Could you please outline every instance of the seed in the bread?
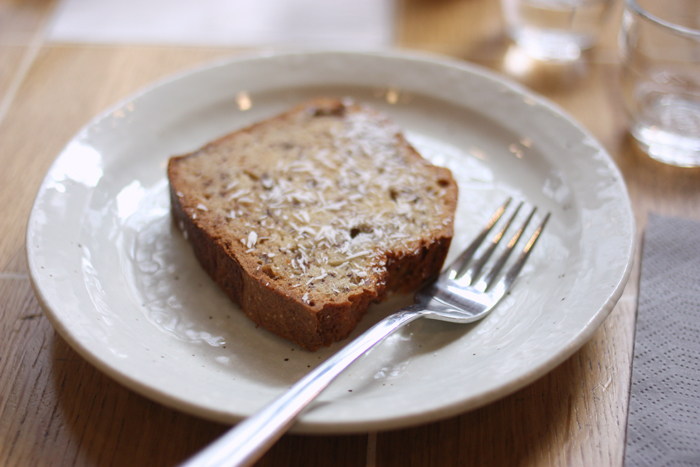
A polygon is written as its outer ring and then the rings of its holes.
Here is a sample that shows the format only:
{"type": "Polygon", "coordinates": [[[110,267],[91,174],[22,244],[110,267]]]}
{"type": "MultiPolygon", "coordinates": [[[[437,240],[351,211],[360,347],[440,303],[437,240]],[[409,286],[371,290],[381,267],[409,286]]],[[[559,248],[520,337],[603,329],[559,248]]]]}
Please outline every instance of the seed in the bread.
{"type": "Polygon", "coordinates": [[[272,189],[274,185],[274,180],[267,175],[268,174],[264,174],[261,179],[261,182],[264,188],[268,190],[272,189]]]}
{"type": "Polygon", "coordinates": [[[228,199],[231,200],[236,200],[242,196],[248,194],[249,192],[249,190],[245,189],[240,189],[231,194],[228,199]]]}
{"type": "Polygon", "coordinates": [[[197,205],[197,209],[201,210],[202,211],[208,211],[208,209],[206,205],[200,203],[200,204],[197,205]]]}
{"type": "Polygon", "coordinates": [[[261,178],[256,173],[249,169],[244,169],[242,172],[246,175],[253,181],[257,181],[261,178]]]}
{"type": "Polygon", "coordinates": [[[246,245],[249,249],[253,248],[256,244],[258,237],[257,233],[255,231],[251,231],[248,236],[247,240],[246,245]]]}
{"type": "Polygon", "coordinates": [[[277,279],[277,275],[272,266],[268,265],[267,265],[263,267],[262,272],[272,279],[277,279]]]}

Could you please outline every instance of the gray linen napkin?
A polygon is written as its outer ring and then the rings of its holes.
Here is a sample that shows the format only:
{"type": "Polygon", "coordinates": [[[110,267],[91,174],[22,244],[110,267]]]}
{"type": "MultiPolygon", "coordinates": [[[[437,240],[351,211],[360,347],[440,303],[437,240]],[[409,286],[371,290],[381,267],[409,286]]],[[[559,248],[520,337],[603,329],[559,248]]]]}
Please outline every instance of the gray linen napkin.
{"type": "Polygon", "coordinates": [[[625,457],[625,467],[650,466],[700,466],[700,223],[695,221],[651,215],[644,239],[639,294],[625,457]]]}

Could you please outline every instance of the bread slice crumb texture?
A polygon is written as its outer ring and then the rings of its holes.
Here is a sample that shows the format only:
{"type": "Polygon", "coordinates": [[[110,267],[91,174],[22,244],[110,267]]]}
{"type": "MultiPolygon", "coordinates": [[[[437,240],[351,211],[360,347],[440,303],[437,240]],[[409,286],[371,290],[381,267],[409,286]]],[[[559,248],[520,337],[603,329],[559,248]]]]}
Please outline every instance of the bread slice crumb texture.
{"type": "MultiPolygon", "coordinates": [[[[199,260],[225,291],[218,265],[203,264],[212,260],[221,264],[222,253],[231,258],[236,277],[228,277],[228,287],[245,286],[246,278],[254,280],[263,289],[226,291],[243,307],[256,305],[242,295],[246,293],[266,294],[265,288],[274,295],[307,310],[308,317],[285,316],[285,310],[276,310],[277,319],[307,320],[309,329],[316,326],[314,344],[291,339],[311,350],[346,336],[323,337],[322,317],[314,316],[325,309],[339,316],[327,316],[331,322],[350,317],[350,325],[336,326],[341,334],[348,334],[371,301],[379,301],[388,290],[416,288],[423,279],[438,272],[450,242],[458,189],[448,170],[431,165],[406,142],[399,128],[380,113],[348,101],[321,99],[301,105],[282,115],[224,137],[191,154],[171,159],[168,170],[175,219],[188,236],[201,237],[199,260]]],[[[257,323],[267,327],[259,312],[247,312],[257,323]]],[[[265,296],[252,301],[264,306],[265,296]]]]}

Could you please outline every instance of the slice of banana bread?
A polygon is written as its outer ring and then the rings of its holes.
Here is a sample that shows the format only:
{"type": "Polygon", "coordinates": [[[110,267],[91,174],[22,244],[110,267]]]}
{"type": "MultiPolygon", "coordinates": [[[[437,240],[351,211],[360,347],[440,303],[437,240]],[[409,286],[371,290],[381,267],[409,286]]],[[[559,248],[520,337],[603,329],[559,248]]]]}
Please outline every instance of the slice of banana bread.
{"type": "Polygon", "coordinates": [[[288,112],[230,134],[190,154],[170,159],[168,168],[172,216],[192,245],[200,264],[245,314],[260,326],[311,351],[346,337],[366,312],[370,303],[382,300],[388,291],[412,291],[426,279],[439,273],[451,242],[458,190],[449,170],[429,164],[405,139],[397,126],[381,113],[347,100],[319,99],[301,105],[288,112]]]}

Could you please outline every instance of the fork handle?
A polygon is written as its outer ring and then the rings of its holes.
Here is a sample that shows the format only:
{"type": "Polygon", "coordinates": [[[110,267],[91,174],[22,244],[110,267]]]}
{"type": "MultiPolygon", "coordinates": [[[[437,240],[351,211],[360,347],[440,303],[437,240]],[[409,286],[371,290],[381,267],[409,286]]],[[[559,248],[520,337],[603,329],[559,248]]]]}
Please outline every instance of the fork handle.
{"type": "Polygon", "coordinates": [[[383,340],[395,330],[420,317],[425,309],[422,305],[412,305],[392,314],[375,325],[350,343],[296,383],[287,391],[257,413],[238,424],[217,440],[182,464],[183,467],[243,467],[252,465],[291,427],[304,408],[320,394],[337,376],[359,357],[383,340]]]}

